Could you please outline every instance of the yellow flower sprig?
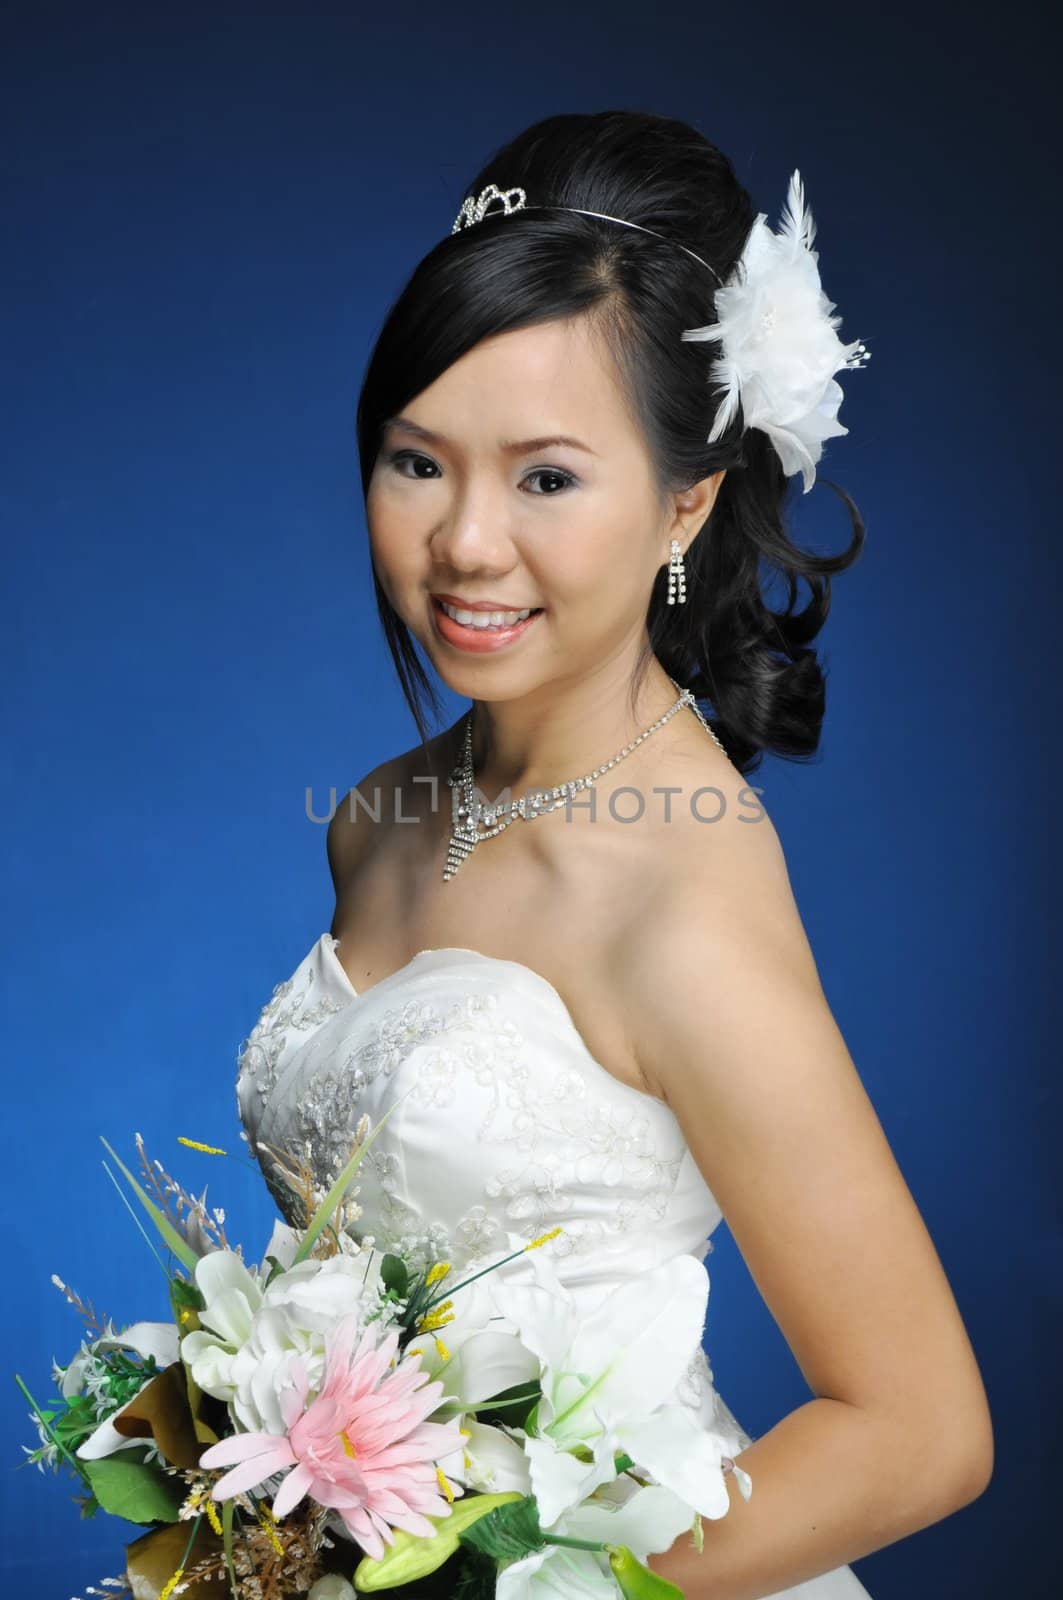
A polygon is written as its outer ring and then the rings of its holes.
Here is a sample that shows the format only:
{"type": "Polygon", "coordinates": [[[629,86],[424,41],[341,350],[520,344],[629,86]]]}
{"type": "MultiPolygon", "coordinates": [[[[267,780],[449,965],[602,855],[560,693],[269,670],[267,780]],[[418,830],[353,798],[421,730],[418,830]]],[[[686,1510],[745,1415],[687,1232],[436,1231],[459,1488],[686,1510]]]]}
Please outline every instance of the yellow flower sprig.
{"type": "Polygon", "coordinates": [[[221,1520],[213,1498],[208,1488],[202,1488],[191,1492],[182,1508],[182,1513],[186,1510],[191,1513],[205,1514],[212,1530],[220,1538],[224,1535],[221,1520]]]}
{"type": "Polygon", "coordinates": [[[261,1504],[258,1507],[260,1524],[266,1533],[274,1550],[278,1555],[283,1557],[285,1553],[283,1545],[276,1531],[277,1521],[269,1507],[261,1504]]]}
{"type": "MultiPolygon", "coordinates": [[[[525,1246],[474,1274],[452,1288],[451,1294],[471,1283],[488,1272],[495,1270],[529,1251],[541,1247],[565,1231],[558,1226],[535,1239],[525,1246]]],[[[450,1270],[449,1264],[437,1263],[430,1271],[425,1280],[426,1285],[431,1284],[438,1267],[442,1267],[444,1271],[437,1273],[440,1277],[450,1270]]],[[[429,1315],[433,1306],[438,1302],[430,1300],[426,1307],[425,1316],[429,1315]]],[[[428,1331],[422,1320],[421,1331],[428,1331]]]]}
{"type": "Polygon", "coordinates": [[[436,1305],[436,1310],[428,1309],[418,1320],[418,1333],[432,1333],[439,1328],[454,1320],[454,1312],[450,1309],[454,1303],[450,1298],[436,1305]]]}
{"type": "Polygon", "coordinates": [[[177,1136],[177,1143],[196,1151],[214,1156],[227,1156],[227,1150],[181,1136],[177,1136]]]}
{"type": "Polygon", "coordinates": [[[558,1226],[534,1240],[524,1247],[522,1253],[538,1248],[558,1236],[565,1230],[560,1226],[558,1226]]]}

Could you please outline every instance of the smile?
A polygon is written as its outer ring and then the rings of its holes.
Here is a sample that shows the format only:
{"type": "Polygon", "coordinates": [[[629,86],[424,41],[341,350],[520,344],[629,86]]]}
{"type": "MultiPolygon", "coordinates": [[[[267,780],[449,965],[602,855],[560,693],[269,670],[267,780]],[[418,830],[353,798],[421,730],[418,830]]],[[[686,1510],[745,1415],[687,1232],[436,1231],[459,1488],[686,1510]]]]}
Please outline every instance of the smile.
{"type": "Polygon", "coordinates": [[[474,612],[455,607],[432,597],[432,610],[437,632],[445,642],[463,650],[475,653],[491,651],[505,647],[528,631],[542,612],[542,608],[508,611],[474,612]]]}

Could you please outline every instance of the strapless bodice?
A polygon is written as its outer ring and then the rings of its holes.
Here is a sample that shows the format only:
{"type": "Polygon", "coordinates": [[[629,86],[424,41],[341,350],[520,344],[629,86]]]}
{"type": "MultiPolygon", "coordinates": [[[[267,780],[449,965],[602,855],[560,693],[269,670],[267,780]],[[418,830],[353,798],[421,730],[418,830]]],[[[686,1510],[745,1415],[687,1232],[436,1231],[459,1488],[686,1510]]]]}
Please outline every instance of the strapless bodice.
{"type": "MultiPolygon", "coordinates": [[[[323,932],[288,980],[278,983],[238,1056],[237,1101],[246,1136],[285,1218],[298,1225],[291,1194],[274,1168],[274,1155],[308,1166],[316,1188],[324,1192],[349,1160],[356,1124],[366,1114],[373,1125],[389,1113],[358,1169],[356,1236],[423,1262],[446,1259],[457,1269],[498,1260],[559,1226],[564,1231],[547,1246],[556,1275],[581,1307],[589,1311],[629,1278],[684,1253],[704,1262],[722,1213],[687,1146],[677,1119],[665,1102],[618,1079],[593,1057],[560,994],[545,978],[522,964],[458,947],[421,950],[403,967],[359,995],[338,958],[338,940],[323,932]]],[[[717,1391],[704,1349],[694,1356],[674,1395],[737,1454],[753,1442],[717,1391]]],[[[847,1566],[768,1600],[858,1600],[868,1593],[847,1566]]],[[[502,1268],[510,1282],[536,1281],[528,1255],[502,1268]]]]}
{"type": "Polygon", "coordinates": [[[402,1097],[366,1161],[375,1181],[360,1177],[366,1229],[380,1245],[430,1250],[462,1266],[503,1247],[511,1231],[525,1243],[560,1224],[566,1231],[551,1247],[551,1259],[567,1261],[566,1282],[591,1286],[686,1251],[703,1260],[722,1214],[688,1150],[674,1115],[662,1101],[619,1080],[592,1057],[559,994],[545,978],[520,964],[453,947],[421,951],[401,969],[359,996],[339,961],[336,939],[324,933],[287,982],[278,985],[240,1054],[237,1092],[240,1114],[253,1142],[305,1154],[318,1184],[332,1178],[349,1156],[354,1126],[364,1112],[374,1122],[402,1097]]]}
{"type": "MultiPolygon", "coordinates": [[[[372,1123],[391,1111],[358,1170],[358,1234],[382,1249],[400,1249],[416,1261],[449,1260],[458,1268],[489,1263],[559,1226],[564,1230],[549,1246],[552,1263],[565,1286],[588,1310],[620,1282],[682,1252],[704,1261],[721,1214],[666,1103],[619,1080],[590,1054],[562,998],[545,978],[521,964],[454,947],[426,950],[363,994],[356,992],[337,955],[338,940],[324,932],[288,979],[277,985],[240,1052],[236,1099],[247,1136],[281,1211],[293,1222],[291,1191],[278,1176],[273,1155],[306,1162],[319,1189],[326,1189],[348,1160],[356,1123],[367,1113],[372,1123]]],[[[722,1420],[704,1351],[691,1365],[682,1399],[718,1427],[722,1420]]],[[[736,1450],[751,1442],[727,1412],[736,1450]]],[[[505,1269],[518,1282],[523,1262],[505,1269]]]]}

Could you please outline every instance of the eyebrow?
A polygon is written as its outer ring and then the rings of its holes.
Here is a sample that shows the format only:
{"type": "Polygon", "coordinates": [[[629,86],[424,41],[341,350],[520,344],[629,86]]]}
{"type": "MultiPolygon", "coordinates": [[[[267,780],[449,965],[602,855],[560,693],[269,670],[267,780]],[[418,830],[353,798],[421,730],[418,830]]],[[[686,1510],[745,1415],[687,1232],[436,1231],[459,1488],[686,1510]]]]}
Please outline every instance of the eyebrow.
{"type": "MultiPolygon", "coordinates": [[[[580,450],[592,455],[598,454],[589,445],[574,437],[561,434],[554,434],[521,441],[499,440],[499,447],[503,452],[513,455],[524,454],[554,446],[566,446],[580,450]]],[[[416,424],[400,415],[384,420],[383,431],[393,428],[401,428],[436,445],[448,443],[444,436],[416,424]]]]}

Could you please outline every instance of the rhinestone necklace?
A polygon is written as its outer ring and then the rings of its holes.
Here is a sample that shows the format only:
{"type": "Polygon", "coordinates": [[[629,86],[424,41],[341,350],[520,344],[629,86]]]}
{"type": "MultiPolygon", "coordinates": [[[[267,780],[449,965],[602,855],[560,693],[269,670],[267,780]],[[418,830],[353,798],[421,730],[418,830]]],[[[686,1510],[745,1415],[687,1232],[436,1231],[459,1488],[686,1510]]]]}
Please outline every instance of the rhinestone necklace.
{"type": "MultiPolygon", "coordinates": [[[[725,748],[699,710],[691,690],[682,691],[674,705],[608,762],[586,775],[544,791],[538,791],[502,806],[487,806],[475,797],[472,752],[472,707],[467,714],[462,755],[448,778],[448,787],[460,789],[460,797],[452,806],[453,817],[451,834],[442,876],[448,882],[480,842],[498,835],[515,820],[531,821],[568,803],[571,797],[594,784],[686,705],[690,705],[699,721],[722,752],[725,748]]],[[[668,676],[675,689],[680,686],[668,676]]]]}

